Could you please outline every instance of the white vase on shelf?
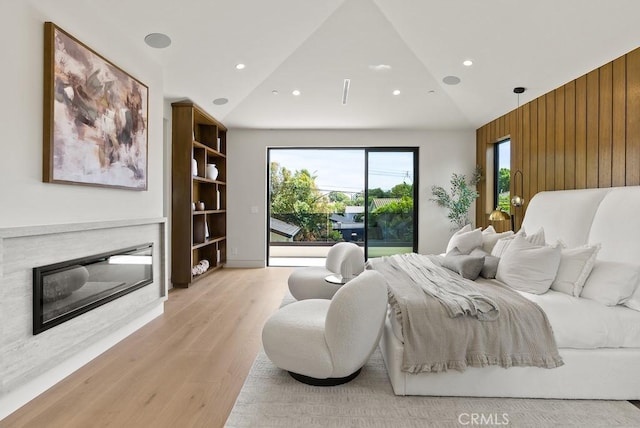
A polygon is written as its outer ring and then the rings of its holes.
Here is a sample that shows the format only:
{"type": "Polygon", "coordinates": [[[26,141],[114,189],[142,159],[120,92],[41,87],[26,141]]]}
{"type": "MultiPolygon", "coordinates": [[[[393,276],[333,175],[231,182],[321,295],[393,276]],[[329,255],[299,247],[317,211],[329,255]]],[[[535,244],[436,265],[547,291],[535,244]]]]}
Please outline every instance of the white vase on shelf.
{"type": "Polygon", "coordinates": [[[197,176],[198,174],[198,164],[196,159],[192,159],[192,174],[193,176],[197,176]]]}
{"type": "Polygon", "coordinates": [[[218,170],[215,164],[208,164],[206,170],[206,175],[208,179],[215,180],[218,176],[218,170]]]}

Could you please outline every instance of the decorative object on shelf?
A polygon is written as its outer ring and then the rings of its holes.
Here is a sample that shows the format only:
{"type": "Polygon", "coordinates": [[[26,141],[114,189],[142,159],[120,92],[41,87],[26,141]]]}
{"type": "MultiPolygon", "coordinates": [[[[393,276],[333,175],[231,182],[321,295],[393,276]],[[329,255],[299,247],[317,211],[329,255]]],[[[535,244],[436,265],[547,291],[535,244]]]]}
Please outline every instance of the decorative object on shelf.
{"type": "Polygon", "coordinates": [[[78,184],[137,190],[147,190],[148,109],[148,87],[51,22],[45,22],[43,145],[43,182],[78,184]],[[109,99],[109,107],[105,108],[104,101],[109,99]]]}
{"type": "Polygon", "coordinates": [[[219,190],[216,190],[216,209],[220,210],[221,208],[222,210],[221,203],[221,195],[219,190]]]}
{"type": "Polygon", "coordinates": [[[196,209],[196,203],[194,202],[192,202],[192,211],[195,211],[196,209]]]}
{"type": "Polygon", "coordinates": [[[197,204],[197,208],[199,211],[203,211],[205,210],[205,206],[204,202],[200,201],[197,204]]]}
{"type": "Polygon", "coordinates": [[[472,176],[468,182],[466,176],[462,174],[453,173],[451,180],[451,189],[450,193],[442,187],[434,185],[431,189],[433,197],[430,200],[435,202],[438,206],[446,208],[450,211],[447,216],[454,225],[458,229],[470,223],[468,216],[468,212],[473,202],[477,199],[479,195],[477,191],[471,188],[479,183],[482,178],[482,170],[480,166],[476,166],[472,176]]]}
{"type": "Polygon", "coordinates": [[[208,225],[206,221],[205,220],[205,225],[204,223],[205,229],[205,233],[204,235],[205,241],[209,239],[210,237],[210,235],[208,225]]]}
{"type": "Polygon", "coordinates": [[[217,264],[218,266],[221,262],[221,251],[218,249],[216,252],[216,256],[217,264]]]}
{"type": "Polygon", "coordinates": [[[192,275],[195,276],[200,275],[207,271],[208,270],[210,265],[208,260],[205,259],[205,260],[198,261],[200,262],[195,266],[193,266],[192,271],[192,275]]]}
{"type": "Polygon", "coordinates": [[[192,167],[192,174],[193,176],[197,176],[198,174],[198,164],[196,159],[192,159],[191,163],[192,167]]]}
{"type": "Polygon", "coordinates": [[[213,180],[216,180],[217,177],[219,172],[215,164],[211,163],[213,164],[208,164],[206,168],[206,178],[213,180]]]}
{"type": "Polygon", "coordinates": [[[216,145],[217,143],[216,148],[217,149],[215,150],[220,151],[221,145],[221,139],[219,136],[217,139],[216,145]]]}

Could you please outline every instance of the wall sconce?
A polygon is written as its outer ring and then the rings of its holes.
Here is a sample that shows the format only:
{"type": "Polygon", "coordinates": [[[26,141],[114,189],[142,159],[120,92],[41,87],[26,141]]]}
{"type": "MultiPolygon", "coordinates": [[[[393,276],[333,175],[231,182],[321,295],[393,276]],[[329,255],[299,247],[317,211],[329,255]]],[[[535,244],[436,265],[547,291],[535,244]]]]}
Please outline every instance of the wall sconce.
{"type": "Polygon", "coordinates": [[[523,174],[520,170],[516,170],[514,174],[514,190],[515,194],[511,200],[511,204],[515,207],[520,207],[524,205],[525,199],[521,196],[519,196],[517,186],[518,182],[517,180],[518,174],[520,178],[519,180],[520,186],[520,194],[523,194],[523,174]]]}

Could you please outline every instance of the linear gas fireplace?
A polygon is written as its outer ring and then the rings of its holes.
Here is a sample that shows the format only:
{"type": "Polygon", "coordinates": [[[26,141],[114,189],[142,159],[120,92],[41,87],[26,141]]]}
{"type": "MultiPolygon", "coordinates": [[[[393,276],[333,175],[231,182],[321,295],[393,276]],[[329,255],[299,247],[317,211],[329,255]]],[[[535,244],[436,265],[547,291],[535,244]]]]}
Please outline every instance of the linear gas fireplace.
{"type": "Polygon", "coordinates": [[[153,282],[153,244],[149,243],[137,246],[49,265],[33,268],[33,335],[37,334],[153,282]]]}

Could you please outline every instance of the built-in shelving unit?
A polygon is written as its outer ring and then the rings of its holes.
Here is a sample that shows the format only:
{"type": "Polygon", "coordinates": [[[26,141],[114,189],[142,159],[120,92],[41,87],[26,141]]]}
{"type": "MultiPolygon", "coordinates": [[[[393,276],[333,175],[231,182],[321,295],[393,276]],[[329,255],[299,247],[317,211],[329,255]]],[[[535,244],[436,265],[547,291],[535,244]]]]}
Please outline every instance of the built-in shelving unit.
{"type": "Polygon", "coordinates": [[[172,104],[172,244],[172,284],[177,287],[185,287],[223,267],[226,260],[226,198],[227,194],[226,177],[226,127],[189,100],[172,104]],[[203,260],[209,261],[209,268],[206,272],[194,275],[192,269],[203,260]],[[218,172],[216,178],[207,174],[209,164],[215,164],[218,172]],[[205,205],[201,210],[200,203],[205,205]]]}

